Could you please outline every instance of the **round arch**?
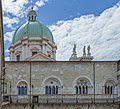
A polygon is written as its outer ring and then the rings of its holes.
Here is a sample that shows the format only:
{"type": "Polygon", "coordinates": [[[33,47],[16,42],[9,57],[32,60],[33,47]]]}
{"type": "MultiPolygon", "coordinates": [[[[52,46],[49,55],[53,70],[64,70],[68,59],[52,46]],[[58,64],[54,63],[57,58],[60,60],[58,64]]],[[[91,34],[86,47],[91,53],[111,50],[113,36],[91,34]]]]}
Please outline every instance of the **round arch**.
{"type": "Polygon", "coordinates": [[[25,83],[26,84],[28,88],[28,93],[29,91],[29,83],[25,80],[19,80],[16,85],[16,86],[15,90],[16,88],[15,93],[18,94],[17,86],[21,83],[25,83]]]}
{"type": "Polygon", "coordinates": [[[116,80],[113,78],[109,78],[103,81],[103,87],[108,81],[109,83],[109,81],[113,83],[114,87],[116,84],[116,80]]]}
{"type": "Polygon", "coordinates": [[[76,78],[73,82],[73,86],[74,88],[76,86],[76,82],[81,79],[84,79],[88,81],[91,86],[93,86],[91,79],[87,78],[89,77],[84,76],[80,76],[76,78]]]}
{"type": "Polygon", "coordinates": [[[62,81],[60,80],[61,79],[55,76],[48,76],[47,78],[46,76],[42,83],[42,86],[45,87],[45,83],[50,80],[55,80],[53,81],[59,82],[57,83],[61,86],[63,86],[62,81]]]}

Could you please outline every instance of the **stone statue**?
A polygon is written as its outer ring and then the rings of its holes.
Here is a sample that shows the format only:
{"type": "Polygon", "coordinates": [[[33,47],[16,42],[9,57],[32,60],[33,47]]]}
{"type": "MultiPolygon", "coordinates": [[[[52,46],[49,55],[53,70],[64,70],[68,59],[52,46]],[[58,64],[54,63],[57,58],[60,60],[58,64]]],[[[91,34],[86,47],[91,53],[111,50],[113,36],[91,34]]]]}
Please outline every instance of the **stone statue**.
{"type": "Polygon", "coordinates": [[[90,49],[90,44],[87,49],[88,51],[88,55],[92,54],[90,52],[91,47],[90,49]]]}
{"type": "Polygon", "coordinates": [[[83,54],[85,57],[86,53],[86,49],[85,51],[86,47],[85,45],[83,48],[83,54]]]}
{"type": "Polygon", "coordinates": [[[78,44],[74,44],[72,56],[71,54],[71,58],[77,58],[76,49],[76,45],[78,44]]]}
{"type": "Polygon", "coordinates": [[[76,45],[78,44],[74,44],[73,51],[73,53],[76,53],[76,45]]]}

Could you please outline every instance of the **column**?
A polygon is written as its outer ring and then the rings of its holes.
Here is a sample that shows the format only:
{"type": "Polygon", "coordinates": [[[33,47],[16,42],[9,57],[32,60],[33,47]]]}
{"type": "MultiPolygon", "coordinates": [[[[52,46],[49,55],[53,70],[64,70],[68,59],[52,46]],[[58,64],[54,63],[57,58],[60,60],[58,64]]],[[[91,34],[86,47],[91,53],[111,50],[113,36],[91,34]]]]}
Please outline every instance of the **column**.
{"type": "Polygon", "coordinates": [[[11,61],[13,61],[13,51],[11,51],[10,58],[11,61]]]}
{"type": "Polygon", "coordinates": [[[46,48],[44,43],[43,45],[42,49],[43,48],[42,52],[45,54],[46,54],[46,48]]]}
{"type": "Polygon", "coordinates": [[[28,54],[28,45],[26,43],[25,48],[25,59],[29,57],[28,54]]]}
{"type": "Polygon", "coordinates": [[[53,59],[55,59],[55,51],[53,51],[52,54],[53,55],[53,59]]]}
{"type": "Polygon", "coordinates": [[[45,53],[47,56],[47,44],[45,44],[45,53]]]}

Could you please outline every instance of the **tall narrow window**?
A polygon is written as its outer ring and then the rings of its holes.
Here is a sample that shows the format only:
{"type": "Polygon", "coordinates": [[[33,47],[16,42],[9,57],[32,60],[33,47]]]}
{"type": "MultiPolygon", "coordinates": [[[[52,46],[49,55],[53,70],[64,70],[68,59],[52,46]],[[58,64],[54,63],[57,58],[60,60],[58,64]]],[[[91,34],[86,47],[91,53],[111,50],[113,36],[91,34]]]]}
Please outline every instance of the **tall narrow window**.
{"type": "Polygon", "coordinates": [[[34,19],[33,20],[34,16],[32,15],[32,22],[34,19]]]}
{"type": "Polygon", "coordinates": [[[107,94],[107,86],[105,86],[105,94],[107,94]]]}
{"type": "Polygon", "coordinates": [[[85,94],[85,86],[81,87],[83,88],[83,94],[85,94]]]}
{"type": "Polygon", "coordinates": [[[48,94],[48,86],[46,86],[45,89],[45,94],[48,94]]]}
{"type": "Polygon", "coordinates": [[[108,86],[108,94],[110,94],[110,86],[108,86]]]}
{"type": "Polygon", "coordinates": [[[53,86],[52,89],[52,94],[55,94],[55,86],[53,86]]]}
{"type": "Polygon", "coordinates": [[[113,94],[113,86],[111,86],[111,94],[113,94]]]}
{"type": "Polygon", "coordinates": [[[58,94],[58,86],[56,86],[56,94],[58,94]]]}
{"type": "Polygon", "coordinates": [[[21,93],[20,86],[16,87],[18,88],[18,95],[22,94],[21,93]]]}
{"type": "Polygon", "coordinates": [[[88,94],[88,86],[86,86],[86,93],[84,94],[88,94]]]}
{"type": "Polygon", "coordinates": [[[49,86],[48,90],[48,94],[51,94],[51,86],[49,86]]]}
{"type": "Polygon", "coordinates": [[[20,61],[20,54],[16,56],[16,60],[19,61],[20,61]]]}
{"type": "Polygon", "coordinates": [[[79,86],[79,94],[81,94],[81,86],[79,86]]]}
{"type": "Polygon", "coordinates": [[[24,93],[26,96],[27,94],[27,86],[25,86],[24,93]]]}
{"type": "Polygon", "coordinates": [[[24,86],[20,87],[22,88],[22,95],[24,95],[24,90],[25,90],[24,86]]]}
{"type": "Polygon", "coordinates": [[[78,94],[78,86],[75,86],[76,90],[76,94],[78,94]]]}

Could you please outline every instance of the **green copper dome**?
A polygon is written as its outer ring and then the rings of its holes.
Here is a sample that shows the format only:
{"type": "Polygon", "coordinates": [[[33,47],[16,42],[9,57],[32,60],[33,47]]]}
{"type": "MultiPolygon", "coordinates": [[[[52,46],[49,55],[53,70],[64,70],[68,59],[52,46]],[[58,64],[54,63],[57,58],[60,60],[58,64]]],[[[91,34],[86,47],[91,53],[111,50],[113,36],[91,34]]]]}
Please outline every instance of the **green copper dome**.
{"type": "Polygon", "coordinates": [[[21,26],[15,31],[12,42],[13,44],[18,41],[22,39],[24,37],[47,37],[53,44],[54,42],[53,36],[51,32],[48,28],[49,27],[47,27],[41,23],[37,21],[36,20],[36,15],[35,11],[31,10],[28,14],[28,20],[25,24],[21,26]]]}

